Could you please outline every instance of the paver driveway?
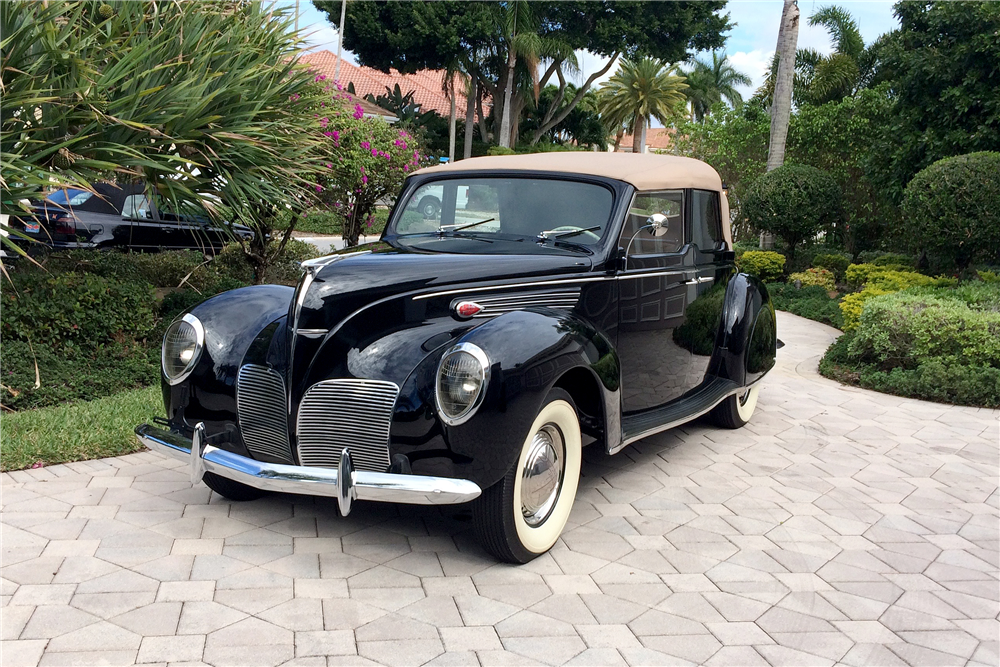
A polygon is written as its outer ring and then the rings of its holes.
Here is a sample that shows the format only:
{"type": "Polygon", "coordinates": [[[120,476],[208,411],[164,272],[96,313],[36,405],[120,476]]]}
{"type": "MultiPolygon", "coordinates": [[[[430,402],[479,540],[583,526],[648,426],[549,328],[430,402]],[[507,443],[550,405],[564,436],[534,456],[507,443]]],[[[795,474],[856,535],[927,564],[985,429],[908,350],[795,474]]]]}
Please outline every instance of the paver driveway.
{"type": "Polygon", "coordinates": [[[552,552],[523,567],[497,565],[481,552],[470,535],[468,511],[359,504],[347,520],[338,519],[334,502],[277,495],[248,504],[231,504],[188,482],[186,467],[151,453],[3,475],[2,665],[199,662],[214,664],[561,664],[911,664],[998,664],[998,573],[998,412],[945,406],[841,387],[818,376],[814,369],[834,330],[781,313],[778,336],[785,342],[752,424],[739,431],[721,431],[699,423],[649,439],[613,458],[589,451],[571,524],[552,552]]]}

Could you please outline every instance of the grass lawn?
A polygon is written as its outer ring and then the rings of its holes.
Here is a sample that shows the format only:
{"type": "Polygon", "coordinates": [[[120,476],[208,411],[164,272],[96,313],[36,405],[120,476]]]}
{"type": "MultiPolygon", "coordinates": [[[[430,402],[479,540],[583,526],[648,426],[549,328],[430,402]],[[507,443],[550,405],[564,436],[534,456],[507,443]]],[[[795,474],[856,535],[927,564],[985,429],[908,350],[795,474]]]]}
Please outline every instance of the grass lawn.
{"type": "MultiPolygon", "coordinates": [[[[319,210],[311,210],[304,215],[297,225],[295,231],[305,233],[332,235],[338,235],[342,234],[341,218],[332,212],[319,210]]],[[[363,229],[363,233],[369,236],[381,234],[388,220],[389,208],[378,207],[375,212],[372,227],[363,229]]]]}
{"type": "Polygon", "coordinates": [[[25,469],[38,462],[48,465],[127,454],[144,449],[134,434],[134,427],[163,412],[161,388],[157,385],[93,400],[4,414],[0,420],[3,444],[0,448],[0,469],[7,471],[25,469]]]}

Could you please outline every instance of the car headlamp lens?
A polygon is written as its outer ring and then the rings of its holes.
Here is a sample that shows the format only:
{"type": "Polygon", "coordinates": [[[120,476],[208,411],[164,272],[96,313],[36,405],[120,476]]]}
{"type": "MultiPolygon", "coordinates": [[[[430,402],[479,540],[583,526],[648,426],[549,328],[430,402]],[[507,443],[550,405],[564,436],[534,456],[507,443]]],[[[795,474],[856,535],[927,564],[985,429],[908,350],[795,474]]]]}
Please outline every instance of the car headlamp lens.
{"type": "Polygon", "coordinates": [[[204,328],[200,321],[194,316],[186,313],[182,318],[176,321],[169,326],[164,336],[161,355],[162,369],[165,377],[170,384],[176,384],[182,381],[192,372],[200,357],[204,344],[204,328]]]}
{"type": "Polygon", "coordinates": [[[443,420],[450,425],[457,425],[471,417],[481,402],[489,376],[489,364],[488,357],[479,347],[469,343],[462,343],[452,348],[443,356],[438,369],[436,392],[437,406],[443,420]]]}

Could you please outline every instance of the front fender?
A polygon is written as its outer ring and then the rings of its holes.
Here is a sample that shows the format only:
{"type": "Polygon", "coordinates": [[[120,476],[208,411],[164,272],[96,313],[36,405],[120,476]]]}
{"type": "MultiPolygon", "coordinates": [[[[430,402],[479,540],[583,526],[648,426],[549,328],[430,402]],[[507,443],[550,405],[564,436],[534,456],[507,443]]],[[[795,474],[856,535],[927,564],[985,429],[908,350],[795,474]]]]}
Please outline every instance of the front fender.
{"type": "MultiPolygon", "coordinates": [[[[280,329],[287,314],[294,290],[289,287],[274,285],[261,285],[237,289],[214,296],[188,311],[201,321],[205,330],[205,343],[202,355],[193,373],[182,384],[170,385],[164,380],[162,384],[167,418],[178,427],[189,427],[199,421],[204,421],[211,430],[223,430],[228,422],[235,424],[237,418],[236,399],[236,380],[242,361],[261,334],[267,339],[258,342],[257,347],[270,347],[275,330],[280,329]]],[[[285,336],[277,336],[282,342],[285,336]]]]}
{"type": "Polygon", "coordinates": [[[576,384],[588,383],[597,389],[596,406],[605,429],[619,436],[618,399],[620,364],[612,345],[604,336],[584,321],[568,313],[543,308],[506,313],[464,334],[456,341],[473,343],[485,351],[491,363],[491,379],[482,405],[469,421],[457,426],[444,428],[449,447],[454,454],[475,462],[473,479],[485,488],[497,482],[516,460],[525,437],[550,389],[564,377],[571,377],[576,384]]]}
{"type": "Polygon", "coordinates": [[[721,321],[709,370],[711,374],[731,380],[741,386],[749,385],[758,379],[774,365],[776,350],[776,331],[774,309],[765,285],[758,278],[740,272],[729,281],[724,301],[721,321]]]}

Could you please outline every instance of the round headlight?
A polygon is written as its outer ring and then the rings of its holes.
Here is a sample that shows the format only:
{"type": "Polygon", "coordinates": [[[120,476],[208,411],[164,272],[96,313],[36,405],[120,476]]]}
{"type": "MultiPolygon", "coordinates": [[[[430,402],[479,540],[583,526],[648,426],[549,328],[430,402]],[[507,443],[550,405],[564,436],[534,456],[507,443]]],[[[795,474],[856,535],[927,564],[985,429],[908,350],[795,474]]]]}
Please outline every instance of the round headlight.
{"type": "Polygon", "coordinates": [[[472,416],[482,401],[489,378],[490,370],[488,357],[482,349],[470,343],[461,343],[448,350],[443,356],[438,368],[436,387],[436,403],[442,420],[449,425],[461,424],[472,416]]]}
{"type": "Polygon", "coordinates": [[[194,315],[186,314],[181,318],[172,323],[165,332],[161,355],[163,373],[169,384],[173,385],[182,381],[192,372],[200,357],[204,345],[205,333],[203,325],[194,315]]]}

